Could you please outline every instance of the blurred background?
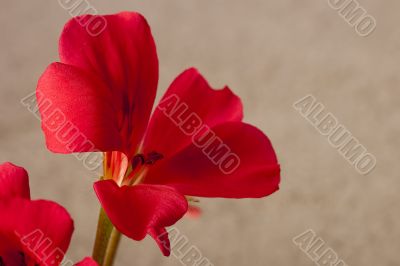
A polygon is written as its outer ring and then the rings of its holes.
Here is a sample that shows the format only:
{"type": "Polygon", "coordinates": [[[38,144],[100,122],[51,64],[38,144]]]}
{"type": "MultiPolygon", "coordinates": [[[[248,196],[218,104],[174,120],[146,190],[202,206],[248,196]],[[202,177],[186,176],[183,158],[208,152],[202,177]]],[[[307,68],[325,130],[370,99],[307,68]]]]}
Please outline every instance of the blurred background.
{"type": "MultiPolygon", "coordinates": [[[[399,71],[400,54],[399,1],[391,0],[382,1],[362,0],[358,1],[377,22],[376,30],[369,37],[360,37],[335,10],[330,7],[327,0],[262,0],[241,1],[237,0],[191,1],[175,0],[119,1],[89,1],[101,15],[126,10],[139,11],[147,18],[157,44],[160,66],[159,98],[176,75],[188,67],[195,66],[204,74],[213,87],[219,88],[226,84],[243,99],[246,121],[262,129],[272,140],[282,166],[281,190],[266,199],[249,200],[201,199],[203,214],[200,219],[184,219],[175,226],[215,265],[279,265],[313,265],[312,260],[292,243],[292,238],[310,228],[350,266],[400,265],[398,250],[400,246],[399,205],[400,140],[399,71]],[[377,159],[377,167],[368,175],[362,176],[291,105],[307,94],[313,94],[377,159]]],[[[76,261],[91,253],[96,227],[99,205],[91,186],[96,177],[71,155],[55,155],[46,150],[39,122],[19,101],[35,90],[37,79],[49,63],[58,60],[58,38],[64,24],[71,16],[57,1],[43,0],[28,1],[18,0],[9,1],[1,0],[0,17],[0,161],[11,161],[25,167],[29,171],[33,197],[55,200],[65,206],[74,218],[76,228],[67,258],[76,261]]],[[[152,240],[148,238],[141,243],[123,239],[116,265],[182,265],[176,257],[164,258],[152,240]]]]}

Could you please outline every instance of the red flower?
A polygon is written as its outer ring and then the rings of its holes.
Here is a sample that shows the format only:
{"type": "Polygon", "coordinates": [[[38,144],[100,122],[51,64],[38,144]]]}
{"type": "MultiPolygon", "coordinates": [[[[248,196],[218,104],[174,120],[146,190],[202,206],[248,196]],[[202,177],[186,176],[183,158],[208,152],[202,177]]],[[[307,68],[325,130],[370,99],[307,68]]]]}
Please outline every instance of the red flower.
{"type": "Polygon", "coordinates": [[[99,35],[93,38],[74,18],[66,24],[61,36],[59,50],[61,63],[52,63],[38,81],[37,94],[47,146],[51,151],[60,153],[104,151],[104,180],[94,184],[98,198],[109,217],[118,230],[132,239],[141,240],[148,234],[155,238],[166,256],[170,253],[168,239],[157,237],[165,233],[165,227],[172,225],[184,215],[188,207],[185,196],[240,198],[255,198],[267,196],[277,190],[280,180],[280,170],[275,153],[268,138],[258,129],[242,122],[242,105],[240,99],[227,87],[221,90],[213,90],[196,69],[188,69],[175,79],[150,118],[158,82],[158,60],[155,46],[148,23],[139,13],[125,12],[114,15],[103,16],[107,21],[107,28],[99,35]]]}
{"type": "Polygon", "coordinates": [[[43,200],[39,200],[31,201],[30,196],[29,182],[27,172],[22,168],[9,163],[0,164],[0,211],[1,215],[0,224],[0,265],[10,266],[59,265],[63,258],[69,246],[73,230],[73,222],[67,211],[61,206],[54,202],[43,200]]]}

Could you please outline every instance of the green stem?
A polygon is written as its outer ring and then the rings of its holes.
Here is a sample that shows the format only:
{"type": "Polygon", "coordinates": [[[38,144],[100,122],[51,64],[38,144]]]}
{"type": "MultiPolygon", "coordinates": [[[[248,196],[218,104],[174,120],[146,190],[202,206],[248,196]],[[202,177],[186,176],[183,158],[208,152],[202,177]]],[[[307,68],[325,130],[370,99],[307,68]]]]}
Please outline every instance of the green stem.
{"type": "Polygon", "coordinates": [[[101,266],[112,266],[120,238],[120,233],[116,230],[103,209],[100,210],[98,225],[92,258],[101,266]]]}
{"type": "Polygon", "coordinates": [[[115,228],[113,228],[104,257],[103,266],[112,266],[114,262],[114,260],[118,247],[121,237],[121,233],[115,228]]]}
{"type": "Polygon", "coordinates": [[[113,226],[109,220],[104,210],[102,208],[100,211],[97,229],[96,238],[93,250],[93,254],[92,256],[95,261],[100,265],[102,265],[104,260],[105,252],[107,248],[109,239],[113,228],[113,226]]]}
{"type": "MultiPolygon", "coordinates": [[[[92,258],[97,262],[99,266],[112,266],[116,255],[119,243],[121,238],[121,234],[114,226],[108,217],[106,213],[102,207],[100,211],[95,241],[93,251],[92,258]]],[[[100,177],[100,180],[105,180],[110,169],[107,166],[108,159],[112,161],[112,153],[109,159],[110,154],[104,152],[103,171],[103,176],[100,177]]],[[[109,180],[112,176],[108,178],[109,180]]]]}

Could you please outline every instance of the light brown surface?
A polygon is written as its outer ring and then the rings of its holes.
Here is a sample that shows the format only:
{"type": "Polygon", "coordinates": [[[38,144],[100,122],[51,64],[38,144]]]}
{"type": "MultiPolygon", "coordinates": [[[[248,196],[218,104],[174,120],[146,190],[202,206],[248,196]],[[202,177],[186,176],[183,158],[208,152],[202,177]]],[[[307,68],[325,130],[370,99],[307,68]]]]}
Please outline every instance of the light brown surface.
{"type": "MultiPolygon", "coordinates": [[[[272,139],[282,166],[282,179],[281,190],[269,198],[258,200],[241,200],[205,199],[200,201],[205,213],[199,220],[184,219],[176,226],[216,265],[247,265],[260,266],[313,265],[312,261],[292,243],[292,238],[309,228],[315,230],[339,255],[349,266],[399,265],[400,230],[399,223],[399,132],[399,71],[400,53],[399,16],[400,2],[393,0],[381,1],[363,0],[359,2],[376,18],[378,26],[375,32],[367,38],[359,37],[337,13],[329,7],[326,0],[234,1],[182,1],[177,0],[141,1],[92,1],[99,13],[112,13],[124,10],[138,10],[147,17],[156,40],[160,61],[160,96],[175,76],[189,66],[197,66],[215,88],[227,84],[244,100],[245,120],[260,127],[272,139]],[[292,108],[292,103],[309,93],[315,95],[377,158],[377,167],[369,176],[362,176],[329,145],[325,137],[319,135],[315,129],[292,108]]],[[[46,66],[57,59],[57,44],[59,33],[70,15],[55,1],[43,1],[2,0],[0,11],[0,87],[0,161],[11,161],[27,168],[30,174],[33,198],[45,198],[58,201],[70,211],[75,221],[76,229],[68,256],[75,261],[90,254],[98,211],[98,203],[91,186],[96,177],[71,156],[55,155],[46,150],[38,121],[18,101],[35,89],[37,79],[46,66]]],[[[181,265],[176,258],[163,258],[152,240],[135,242],[124,239],[116,265],[181,265]]]]}

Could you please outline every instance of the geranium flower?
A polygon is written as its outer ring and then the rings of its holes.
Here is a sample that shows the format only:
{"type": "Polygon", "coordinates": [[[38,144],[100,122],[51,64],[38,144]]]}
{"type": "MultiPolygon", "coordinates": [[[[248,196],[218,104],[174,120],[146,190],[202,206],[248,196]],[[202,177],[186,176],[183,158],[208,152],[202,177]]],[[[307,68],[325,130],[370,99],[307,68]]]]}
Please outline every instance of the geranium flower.
{"type": "MultiPolygon", "coordinates": [[[[26,171],[22,168],[9,163],[0,164],[0,211],[1,215],[0,224],[0,265],[11,266],[33,266],[38,265],[42,266],[59,265],[63,259],[70,243],[73,230],[73,222],[67,211],[61,206],[54,202],[43,200],[30,200],[30,193],[28,175],[26,171]]],[[[91,258],[87,258],[78,265],[82,266],[97,265],[91,258]]]]}
{"type": "Polygon", "coordinates": [[[37,88],[38,102],[48,149],[57,153],[104,151],[104,180],[95,183],[94,187],[102,206],[112,222],[119,231],[135,240],[141,240],[148,234],[155,238],[164,254],[169,255],[169,241],[164,228],[172,225],[184,215],[188,208],[186,196],[236,198],[257,198],[266,196],[277,190],[280,180],[280,170],[275,153],[268,138],[257,128],[242,122],[242,101],[227,87],[221,90],[214,90],[196,69],[191,68],[179,75],[171,85],[150,118],[158,82],[158,61],[156,49],[150,29],[146,21],[139,13],[125,12],[106,16],[107,26],[100,35],[93,37],[77,22],[83,18],[73,19],[66,24],[61,36],[59,46],[60,62],[51,64],[40,78],[37,88]]]}

